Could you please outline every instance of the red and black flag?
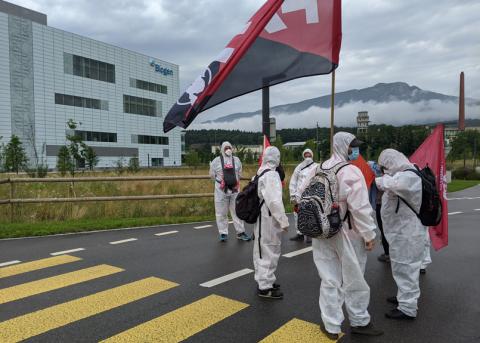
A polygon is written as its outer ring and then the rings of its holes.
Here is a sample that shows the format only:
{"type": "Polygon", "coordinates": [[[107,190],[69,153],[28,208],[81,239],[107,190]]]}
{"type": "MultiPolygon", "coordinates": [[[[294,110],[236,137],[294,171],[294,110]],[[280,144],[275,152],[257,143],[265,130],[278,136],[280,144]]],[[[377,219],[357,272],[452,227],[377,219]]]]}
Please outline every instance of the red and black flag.
{"type": "Polygon", "coordinates": [[[268,0],[250,20],[239,34],[235,36],[219,55],[187,89],[168,113],[164,122],[164,131],[168,132],[176,126],[187,128],[199,113],[232,98],[293,79],[302,77],[329,73],[338,66],[341,43],[341,0],[268,0]]]}

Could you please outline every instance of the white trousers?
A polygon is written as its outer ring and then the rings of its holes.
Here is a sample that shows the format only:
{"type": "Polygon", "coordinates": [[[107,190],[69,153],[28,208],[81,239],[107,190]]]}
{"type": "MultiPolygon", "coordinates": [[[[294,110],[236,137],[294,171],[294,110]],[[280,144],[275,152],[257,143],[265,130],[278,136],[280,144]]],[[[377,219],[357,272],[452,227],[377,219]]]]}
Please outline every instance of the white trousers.
{"type": "Polygon", "coordinates": [[[272,217],[263,215],[260,215],[261,221],[261,234],[259,228],[259,219],[255,225],[254,230],[255,236],[253,254],[253,259],[255,274],[255,281],[257,282],[259,290],[266,290],[271,288],[276,280],[275,272],[277,267],[281,252],[281,239],[282,231],[272,225],[272,217]]]}
{"type": "Polygon", "coordinates": [[[362,267],[359,262],[354,247],[343,230],[335,236],[329,239],[312,239],[313,253],[314,262],[316,266],[321,279],[319,303],[320,307],[322,320],[327,331],[331,333],[340,333],[344,316],[342,308],[344,301],[351,325],[352,326],[366,326],[370,321],[370,316],[367,309],[369,304],[370,296],[370,289],[364,278],[362,267]]]}
{"type": "Polygon", "coordinates": [[[235,229],[237,234],[245,232],[244,222],[236,216],[235,207],[235,200],[238,193],[233,193],[227,194],[217,190],[215,190],[214,201],[215,199],[215,210],[217,227],[220,234],[228,234],[228,214],[229,210],[232,218],[235,229]]]}

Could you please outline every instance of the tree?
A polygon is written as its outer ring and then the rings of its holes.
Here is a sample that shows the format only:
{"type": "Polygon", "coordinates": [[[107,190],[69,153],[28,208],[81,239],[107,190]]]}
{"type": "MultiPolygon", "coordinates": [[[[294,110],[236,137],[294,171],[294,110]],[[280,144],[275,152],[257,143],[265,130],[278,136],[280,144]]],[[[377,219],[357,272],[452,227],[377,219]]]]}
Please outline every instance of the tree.
{"type": "Polygon", "coordinates": [[[72,119],[70,119],[66,122],[70,132],[73,132],[73,134],[67,133],[66,138],[69,142],[67,146],[72,160],[72,167],[70,170],[71,175],[74,176],[78,164],[80,164],[83,160],[82,151],[83,149],[82,144],[84,144],[81,137],[77,135],[75,130],[77,127],[77,123],[72,119]]]}
{"type": "Polygon", "coordinates": [[[5,170],[16,172],[18,174],[20,170],[24,170],[28,162],[28,158],[27,157],[24,149],[20,140],[16,135],[12,135],[11,139],[5,148],[5,170]]]}
{"type": "MultiPolygon", "coordinates": [[[[3,172],[5,167],[4,168],[5,161],[5,157],[4,153],[5,147],[3,141],[0,145],[0,172],[3,172]]],[[[0,140],[2,140],[2,138],[4,137],[0,136],[0,140]]]]}
{"type": "Polygon", "coordinates": [[[93,148],[89,146],[82,142],[82,148],[81,155],[82,157],[85,161],[87,168],[92,171],[95,168],[99,161],[99,159],[96,153],[93,148]]]}
{"type": "Polygon", "coordinates": [[[129,159],[128,168],[129,172],[134,173],[135,173],[139,172],[140,168],[139,160],[138,157],[133,157],[129,159]]]}
{"type": "Polygon", "coordinates": [[[196,168],[200,163],[200,160],[198,152],[194,150],[192,150],[187,153],[185,157],[185,161],[186,165],[196,168]]]}
{"type": "Polygon", "coordinates": [[[68,171],[69,173],[73,169],[72,158],[70,154],[70,152],[67,146],[61,146],[58,153],[57,158],[57,169],[63,177],[68,171]]]}

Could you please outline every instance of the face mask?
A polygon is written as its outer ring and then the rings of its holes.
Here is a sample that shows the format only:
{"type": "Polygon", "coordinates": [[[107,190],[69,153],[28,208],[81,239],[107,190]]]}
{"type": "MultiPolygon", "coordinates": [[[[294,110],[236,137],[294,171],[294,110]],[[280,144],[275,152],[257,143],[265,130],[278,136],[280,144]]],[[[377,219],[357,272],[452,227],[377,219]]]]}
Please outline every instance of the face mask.
{"type": "Polygon", "coordinates": [[[309,163],[313,162],[313,159],[311,157],[307,157],[303,160],[306,162],[308,163],[306,164],[311,164],[309,163]]]}
{"type": "Polygon", "coordinates": [[[232,150],[231,149],[227,149],[226,151],[225,149],[225,154],[230,157],[231,155],[232,157],[232,150]]]}
{"type": "Polygon", "coordinates": [[[348,155],[348,159],[351,161],[357,160],[360,154],[359,147],[355,147],[353,148],[352,149],[352,153],[348,155]]]}
{"type": "Polygon", "coordinates": [[[285,173],[282,165],[280,164],[276,169],[276,170],[278,173],[282,182],[284,181],[285,177],[285,173]]]}

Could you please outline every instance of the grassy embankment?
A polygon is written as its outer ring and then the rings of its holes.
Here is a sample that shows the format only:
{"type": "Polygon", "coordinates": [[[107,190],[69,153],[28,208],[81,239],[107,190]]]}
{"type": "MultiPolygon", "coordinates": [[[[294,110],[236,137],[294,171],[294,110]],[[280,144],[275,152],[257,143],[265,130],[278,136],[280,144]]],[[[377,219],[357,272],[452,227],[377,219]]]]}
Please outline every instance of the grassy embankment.
{"type": "MultiPolygon", "coordinates": [[[[213,198],[194,199],[104,202],[92,203],[64,204],[38,204],[15,205],[14,210],[15,221],[10,223],[10,205],[0,205],[0,238],[34,236],[62,233],[132,227],[214,220],[214,211],[213,198]]],[[[73,188],[76,197],[89,196],[104,196],[127,195],[207,193],[213,192],[213,183],[206,180],[180,180],[176,181],[151,181],[76,183],[73,188]]],[[[71,185],[66,183],[55,183],[45,184],[17,184],[15,192],[17,198],[54,197],[69,197],[71,185]]],[[[183,168],[174,169],[146,170],[134,175],[205,175],[209,172],[207,167],[200,167],[196,169],[183,168]]],[[[455,180],[447,186],[449,193],[477,185],[480,181],[455,180]]],[[[0,199],[9,198],[9,185],[0,185],[0,199]]],[[[288,187],[284,187],[284,201],[287,212],[291,212],[291,206],[288,201],[288,187]]],[[[244,176],[252,176],[256,170],[256,165],[244,167],[244,176]]],[[[293,171],[293,166],[287,166],[286,170],[287,176],[286,185],[289,181],[288,177],[293,171]]],[[[114,176],[114,172],[104,172],[95,174],[100,176],[114,176]]],[[[242,187],[247,182],[242,181],[242,187]]]]}
{"type": "MultiPolygon", "coordinates": [[[[0,238],[34,236],[63,233],[119,228],[214,220],[214,207],[213,198],[191,199],[128,201],[50,204],[23,204],[14,206],[14,222],[10,221],[10,205],[0,205],[0,238]]],[[[15,198],[25,198],[69,197],[74,193],[76,197],[97,196],[179,194],[202,193],[213,193],[213,182],[206,180],[177,180],[173,181],[91,182],[79,182],[74,184],[72,192],[70,183],[49,183],[15,184],[15,198]]],[[[204,166],[195,169],[189,168],[145,170],[133,175],[208,175],[208,167],[204,166]]],[[[10,190],[8,185],[2,184],[0,188],[0,199],[8,199],[10,190]]],[[[244,167],[244,176],[249,177],[256,172],[257,166],[253,165],[244,167]]],[[[115,176],[114,172],[96,173],[96,176],[115,176]]],[[[291,174],[293,167],[286,167],[287,175],[291,174]]],[[[290,205],[285,201],[287,210],[291,211],[290,205]]],[[[285,200],[288,200],[287,187],[285,193],[285,200]]],[[[242,181],[242,186],[246,185],[247,181],[242,181]]],[[[93,176],[85,175],[78,174],[78,176],[93,176]]],[[[50,178],[58,175],[49,175],[50,178]]]]}

